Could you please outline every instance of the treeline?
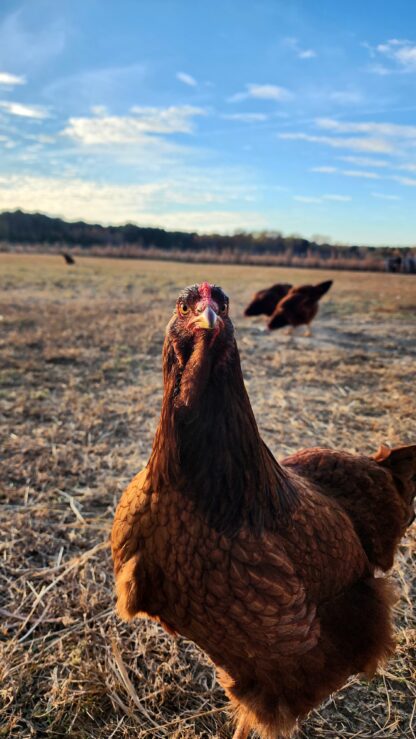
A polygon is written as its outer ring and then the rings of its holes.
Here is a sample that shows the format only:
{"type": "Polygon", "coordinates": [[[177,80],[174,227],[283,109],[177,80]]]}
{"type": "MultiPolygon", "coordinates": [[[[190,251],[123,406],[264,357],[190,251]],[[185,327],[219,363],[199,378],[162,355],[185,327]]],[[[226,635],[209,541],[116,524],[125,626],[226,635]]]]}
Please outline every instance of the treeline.
{"type": "MultiPolygon", "coordinates": [[[[104,226],[97,224],[89,224],[81,221],[73,223],[41,214],[32,214],[18,211],[0,213],[0,244],[33,247],[40,245],[52,248],[76,247],[76,251],[84,250],[123,256],[137,254],[144,257],[149,250],[149,256],[158,251],[175,254],[186,252],[205,254],[240,261],[258,256],[263,259],[268,256],[288,262],[329,262],[333,265],[338,260],[344,264],[361,262],[374,265],[376,261],[383,260],[397,253],[394,247],[347,246],[328,243],[323,239],[318,241],[308,240],[296,235],[283,236],[280,232],[267,231],[254,233],[240,232],[232,235],[202,234],[142,227],[131,224],[119,226],[104,226]]],[[[411,250],[401,249],[402,254],[411,250]]]]}

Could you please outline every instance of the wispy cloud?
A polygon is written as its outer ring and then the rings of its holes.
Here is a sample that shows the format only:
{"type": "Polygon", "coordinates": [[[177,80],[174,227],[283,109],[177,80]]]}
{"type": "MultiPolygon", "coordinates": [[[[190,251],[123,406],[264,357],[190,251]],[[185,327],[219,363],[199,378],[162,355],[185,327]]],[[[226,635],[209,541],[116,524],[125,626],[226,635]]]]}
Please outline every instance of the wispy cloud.
{"type": "Polygon", "coordinates": [[[191,133],[194,128],[193,120],[195,117],[205,115],[206,111],[199,107],[184,105],[182,106],[170,106],[166,108],[156,108],[140,106],[132,106],[131,111],[135,116],[138,123],[142,126],[144,130],[150,133],[191,133]]]}
{"type": "MultiPolygon", "coordinates": [[[[386,122],[364,121],[349,121],[323,117],[315,119],[316,132],[286,132],[278,134],[281,139],[301,140],[324,145],[334,148],[349,149],[353,152],[361,152],[369,154],[392,154],[410,157],[410,152],[416,145],[416,126],[386,122]]],[[[372,167],[385,167],[393,165],[382,160],[372,159],[368,157],[352,157],[344,159],[355,164],[372,167]]]]}
{"type": "Polygon", "coordinates": [[[352,155],[346,155],[338,157],[340,160],[354,164],[359,166],[379,168],[385,168],[391,166],[388,161],[373,158],[356,156],[352,155]]]}
{"type": "Polygon", "coordinates": [[[343,203],[348,202],[352,200],[351,196],[336,194],[325,194],[320,196],[314,196],[294,195],[293,198],[295,201],[307,204],[322,204],[326,201],[343,203]]]}
{"type": "MultiPolygon", "coordinates": [[[[373,56],[379,55],[393,62],[399,70],[406,72],[416,72],[416,43],[410,41],[405,39],[391,39],[386,42],[379,44],[374,47],[370,47],[372,51],[373,56]]],[[[381,67],[385,70],[386,68],[381,67]]]]}
{"type": "Polygon", "coordinates": [[[333,201],[338,202],[349,202],[353,199],[352,198],[351,196],[335,194],[328,194],[323,196],[324,199],[333,201]]]}
{"type": "Polygon", "coordinates": [[[316,51],[315,51],[311,49],[306,49],[304,50],[300,50],[298,54],[298,58],[303,59],[308,59],[316,57],[317,55],[316,51]]]}
{"type": "Polygon", "coordinates": [[[112,105],[116,99],[131,100],[133,96],[132,91],[140,89],[147,74],[147,69],[144,63],[137,63],[125,65],[116,64],[85,69],[61,76],[53,76],[43,89],[43,96],[55,105],[58,100],[66,111],[85,109],[93,104],[98,107],[105,105],[112,105]]]}
{"type": "Polygon", "coordinates": [[[86,145],[138,143],[150,139],[152,135],[181,133],[188,134],[193,131],[193,119],[205,113],[203,109],[191,106],[173,106],[166,108],[160,108],[133,106],[130,112],[134,115],[120,116],[111,116],[106,114],[89,117],[70,118],[62,134],[86,145]]]}
{"type": "Polygon", "coordinates": [[[322,173],[327,173],[329,174],[337,172],[337,168],[333,166],[329,166],[325,165],[323,166],[318,166],[311,168],[312,173],[313,172],[322,173]]]}
{"type": "Polygon", "coordinates": [[[349,170],[341,169],[331,166],[319,166],[311,169],[312,173],[313,172],[328,174],[338,174],[343,176],[359,178],[370,179],[381,179],[381,176],[378,174],[370,171],[360,170],[349,170]]]}
{"type": "Polygon", "coordinates": [[[316,125],[320,128],[338,133],[363,133],[373,135],[377,135],[389,137],[399,137],[412,138],[416,139],[416,126],[410,125],[404,125],[388,123],[368,122],[353,122],[341,121],[331,118],[317,118],[316,125]]]}
{"type": "Polygon", "coordinates": [[[0,108],[4,110],[7,113],[13,116],[36,119],[44,119],[49,117],[49,112],[43,107],[36,105],[29,105],[16,102],[6,101],[0,101],[0,108]]]}
{"type": "Polygon", "coordinates": [[[234,120],[236,121],[249,123],[256,122],[261,122],[265,121],[269,119],[269,115],[262,113],[245,113],[241,113],[225,114],[221,117],[228,120],[234,120]]]}
{"type": "Polygon", "coordinates": [[[403,164],[397,167],[399,170],[403,170],[412,172],[416,172],[416,164],[414,163],[409,163],[407,164],[403,164]]]}
{"type": "Polygon", "coordinates": [[[325,136],[307,134],[303,132],[278,133],[278,138],[289,140],[299,140],[326,145],[333,148],[349,149],[355,151],[361,151],[379,153],[391,153],[395,150],[392,144],[382,139],[376,138],[364,138],[354,137],[350,138],[325,136]]]}
{"type": "Polygon", "coordinates": [[[6,149],[11,149],[15,147],[16,143],[11,139],[8,136],[0,135],[0,145],[6,149]]]}
{"type": "Polygon", "coordinates": [[[198,186],[192,178],[180,184],[170,180],[140,184],[104,184],[77,178],[67,178],[13,175],[6,178],[0,177],[0,211],[18,207],[32,212],[39,211],[71,219],[83,219],[95,222],[112,223],[138,222],[142,225],[153,225],[190,230],[232,231],[238,228],[265,228],[265,219],[261,214],[245,209],[238,210],[236,204],[241,198],[240,192],[232,206],[233,189],[226,186],[210,191],[206,180],[198,186]],[[178,206],[172,212],[172,204],[178,206]],[[209,204],[214,204],[215,208],[209,208],[209,204]]]}
{"type": "Polygon", "coordinates": [[[397,201],[401,199],[399,196],[377,192],[373,192],[371,193],[372,197],[379,199],[391,201],[397,201]]]}
{"type": "MultiPolygon", "coordinates": [[[[397,182],[402,185],[412,187],[416,186],[416,179],[410,177],[395,175],[380,174],[372,171],[362,170],[341,169],[329,166],[320,166],[314,167],[309,171],[320,173],[329,174],[335,174],[347,177],[358,178],[373,180],[391,180],[397,182]]],[[[405,169],[407,165],[402,165],[396,168],[399,169],[405,169]]],[[[414,169],[410,171],[416,171],[416,166],[414,169]]],[[[349,159],[346,156],[345,159],[349,159]]],[[[356,159],[360,159],[358,156],[356,159]]]]}
{"type": "Polygon", "coordinates": [[[246,85],[246,91],[237,93],[228,98],[228,102],[237,102],[249,99],[257,99],[281,102],[291,99],[293,96],[290,91],[283,87],[271,84],[260,84],[250,83],[246,85]]]}
{"type": "Polygon", "coordinates": [[[197,82],[195,78],[189,74],[185,72],[177,72],[176,74],[176,78],[180,81],[186,85],[191,87],[195,87],[197,86],[197,82]]]}
{"type": "Polygon", "coordinates": [[[296,201],[307,204],[318,204],[322,202],[322,199],[318,197],[312,196],[294,195],[293,198],[296,201]]]}
{"type": "Polygon", "coordinates": [[[397,176],[392,176],[391,179],[398,182],[403,185],[406,186],[412,187],[416,187],[416,179],[411,178],[407,177],[397,176]]]}
{"type": "Polygon", "coordinates": [[[26,80],[24,76],[17,75],[5,72],[0,72],[0,86],[12,87],[18,85],[22,85],[26,83],[26,80]]]}
{"type": "Polygon", "coordinates": [[[360,170],[341,170],[341,174],[348,177],[353,177],[367,179],[381,179],[381,176],[378,174],[370,171],[360,170]]]}
{"type": "Polygon", "coordinates": [[[290,37],[284,39],[284,44],[294,52],[298,59],[309,59],[317,57],[317,52],[311,48],[303,48],[299,42],[298,38],[290,37]]]}

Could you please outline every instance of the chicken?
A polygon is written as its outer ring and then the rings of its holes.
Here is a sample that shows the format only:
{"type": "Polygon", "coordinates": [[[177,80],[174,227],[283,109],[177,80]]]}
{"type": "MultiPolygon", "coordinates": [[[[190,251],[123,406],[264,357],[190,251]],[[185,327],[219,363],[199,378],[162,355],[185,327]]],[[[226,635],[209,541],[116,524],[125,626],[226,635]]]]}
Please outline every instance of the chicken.
{"type": "Polygon", "coordinates": [[[324,449],[308,449],[277,463],[260,436],[244,383],[226,295],[219,287],[204,283],[183,290],[167,328],[163,351],[164,392],[161,415],[148,465],[132,480],[117,506],[112,535],[118,614],[126,620],[145,615],[161,623],[171,634],[180,634],[198,644],[214,661],[219,679],[231,701],[237,722],[234,739],[245,739],[253,728],[264,738],[292,736],[299,720],[356,672],[370,675],[395,650],[390,611],[396,594],[387,578],[374,576],[376,568],[389,569],[398,544],[412,516],[416,468],[416,446],[380,450],[373,458],[324,449]]]}
{"type": "Polygon", "coordinates": [[[288,292],[286,296],[279,301],[268,323],[268,328],[272,330],[281,328],[285,326],[290,326],[290,331],[295,327],[306,324],[308,328],[308,334],[311,335],[310,324],[318,312],[318,303],[320,299],[331,287],[332,280],[317,284],[316,286],[308,285],[294,287],[288,292]]]}
{"type": "Polygon", "coordinates": [[[263,314],[271,316],[280,300],[286,295],[292,287],[292,285],[288,283],[278,283],[273,285],[269,288],[258,291],[253,297],[252,301],[248,305],[244,313],[245,316],[255,316],[263,314]]]}
{"type": "Polygon", "coordinates": [[[75,264],[75,260],[72,255],[67,252],[63,252],[62,255],[67,265],[73,265],[75,264]]]}

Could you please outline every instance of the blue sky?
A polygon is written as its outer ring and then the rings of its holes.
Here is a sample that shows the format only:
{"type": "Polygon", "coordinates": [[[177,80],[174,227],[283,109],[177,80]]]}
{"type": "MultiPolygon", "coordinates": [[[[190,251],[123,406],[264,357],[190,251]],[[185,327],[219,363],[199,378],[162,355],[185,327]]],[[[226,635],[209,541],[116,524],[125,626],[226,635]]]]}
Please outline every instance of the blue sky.
{"type": "Polygon", "coordinates": [[[274,230],[311,237],[319,234],[343,243],[407,245],[416,243],[416,4],[411,0],[383,3],[378,0],[307,0],[192,0],[2,0],[0,6],[0,210],[20,208],[68,218],[115,224],[128,221],[183,230],[231,232],[238,230],[274,230]]]}

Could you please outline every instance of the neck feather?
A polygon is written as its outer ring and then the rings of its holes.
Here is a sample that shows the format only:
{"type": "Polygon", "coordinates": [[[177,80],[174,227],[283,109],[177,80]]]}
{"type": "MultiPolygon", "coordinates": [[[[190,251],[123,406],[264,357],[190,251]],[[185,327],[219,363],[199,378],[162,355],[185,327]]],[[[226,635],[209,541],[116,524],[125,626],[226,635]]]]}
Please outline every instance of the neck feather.
{"type": "Polygon", "coordinates": [[[257,531],[276,528],[296,503],[296,493],[287,474],[278,464],[261,438],[244,384],[237,346],[234,341],[226,357],[213,364],[211,355],[202,341],[196,342],[193,352],[184,366],[179,363],[172,346],[166,339],[164,350],[164,395],[161,415],[148,468],[151,488],[161,493],[174,489],[192,499],[196,507],[212,527],[224,534],[234,534],[243,524],[257,531]]]}

